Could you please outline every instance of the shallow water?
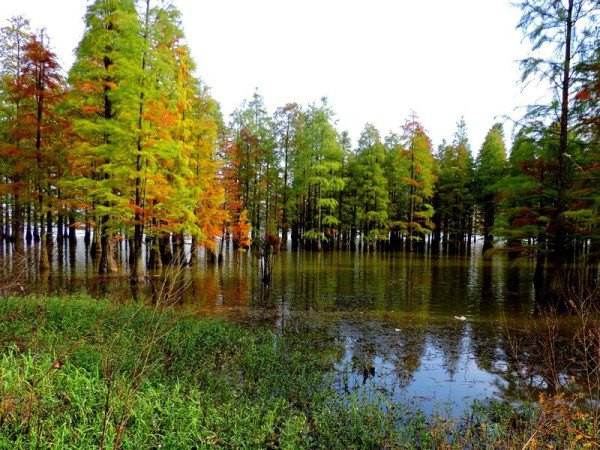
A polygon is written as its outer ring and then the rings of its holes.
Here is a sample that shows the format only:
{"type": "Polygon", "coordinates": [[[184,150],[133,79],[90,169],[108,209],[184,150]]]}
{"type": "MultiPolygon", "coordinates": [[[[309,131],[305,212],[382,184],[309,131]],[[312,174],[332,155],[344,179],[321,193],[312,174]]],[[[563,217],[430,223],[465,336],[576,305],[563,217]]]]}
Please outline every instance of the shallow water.
{"type": "MultiPolygon", "coordinates": [[[[235,255],[231,250],[221,265],[213,265],[200,258],[197,266],[184,272],[189,284],[178,296],[178,307],[190,309],[194,314],[221,316],[251,325],[266,325],[280,332],[295,333],[306,341],[306,351],[333,351],[336,361],[333,371],[334,387],[342,392],[355,392],[364,399],[375,401],[381,396],[432,413],[458,417],[472,401],[490,398],[521,399],[525,389],[518,389],[507,357],[511,349],[506,336],[507,326],[515,327],[533,320],[535,306],[531,264],[523,263],[516,266],[500,254],[488,259],[483,258],[479,247],[475,246],[467,256],[437,256],[404,253],[316,252],[283,252],[277,255],[272,283],[267,289],[259,282],[257,260],[250,254],[235,255]],[[466,316],[464,321],[454,317],[466,316]]],[[[93,262],[87,257],[83,242],[79,241],[75,249],[54,245],[52,271],[49,277],[41,277],[33,271],[29,272],[28,288],[41,293],[67,293],[86,292],[98,297],[108,297],[122,301],[150,296],[163,285],[159,274],[153,274],[147,282],[132,288],[126,276],[115,279],[101,279],[94,274],[93,262]]],[[[544,386],[543,377],[531,380],[528,392],[544,386]]],[[[32,253],[30,267],[36,266],[32,253]]]]}

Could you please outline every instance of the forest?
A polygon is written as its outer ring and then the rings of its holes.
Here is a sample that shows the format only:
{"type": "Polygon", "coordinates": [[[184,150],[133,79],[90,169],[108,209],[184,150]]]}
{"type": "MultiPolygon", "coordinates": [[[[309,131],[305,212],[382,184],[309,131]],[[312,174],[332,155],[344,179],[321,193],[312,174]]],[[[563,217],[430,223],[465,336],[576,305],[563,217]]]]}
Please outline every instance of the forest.
{"type": "Polygon", "coordinates": [[[170,0],[90,0],[84,18],[85,27],[71,67],[62,66],[46,29],[34,30],[26,16],[7,17],[0,30],[0,448],[48,447],[205,448],[523,448],[597,446],[600,438],[600,211],[600,6],[597,0],[520,0],[517,28],[531,51],[520,63],[523,89],[543,85],[548,95],[538,102],[496,117],[479,149],[471,146],[466,118],[456,117],[455,133],[434,146],[428,125],[413,112],[385,136],[373,123],[366,123],[356,143],[339,124],[334,108],[325,96],[306,105],[291,101],[271,111],[258,87],[229,115],[225,115],[192,56],[179,9],[170,0]],[[422,399],[421,385],[449,386],[460,412],[450,418],[415,412],[386,384],[390,382],[422,399]],[[152,290],[144,301],[121,288],[152,290]],[[474,392],[473,405],[454,396],[474,392]],[[499,400],[481,406],[478,396],[499,400]],[[426,363],[446,372],[429,374],[426,363]]]}
{"type": "MultiPolygon", "coordinates": [[[[555,51],[547,60],[541,50],[523,63],[523,77],[545,79],[557,92],[551,103],[531,106],[520,123],[509,152],[501,122],[493,124],[475,158],[464,119],[458,120],[455,135],[434,149],[425,127],[413,113],[397,131],[384,136],[371,124],[366,124],[355,146],[345,131],[337,130],[335,114],[325,98],[309,105],[285,104],[270,115],[258,91],[240,104],[227,123],[209,89],[199,78],[182,30],[180,14],[171,3],[126,0],[93,2],[85,16],[85,33],[77,49],[75,62],[65,75],[44,31],[32,32],[25,17],[13,17],[3,29],[0,53],[2,64],[0,128],[2,162],[0,168],[0,237],[12,243],[16,254],[26,245],[75,239],[76,230],[85,230],[85,239],[102,275],[120,271],[115,253],[126,244],[132,279],[142,277],[142,246],[147,246],[147,267],[158,268],[179,255],[187,238],[194,248],[204,246],[218,259],[226,243],[243,249],[266,240],[267,234],[277,238],[283,251],[291,237],[291,249],[387,251],[391,250],[465,252],[476,239],[482,239],[485,252],[500,244],[514,254],[536,259],[541,274],[546,264],[558,268],[576,262],[598,261],[598,51],[596,29],[588,10],[576,3],[568,14],[543,15],[536,2],[524,2],[521,28],[535,48],[551,45],[555,51]]],[[[41,244],[40,270],[47,269],[47,253],[41,244]]],[[[195,263],[194,250],[187,263],[195,263]]]]}

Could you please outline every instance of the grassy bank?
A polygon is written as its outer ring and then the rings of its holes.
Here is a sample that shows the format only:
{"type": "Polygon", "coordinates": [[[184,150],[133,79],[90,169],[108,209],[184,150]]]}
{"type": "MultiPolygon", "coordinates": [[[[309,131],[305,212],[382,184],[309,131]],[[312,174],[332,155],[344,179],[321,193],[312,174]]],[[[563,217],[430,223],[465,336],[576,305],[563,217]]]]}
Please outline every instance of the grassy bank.
{"type": "Polygon", "coordinates": [[[407,411],[400,405],[365,406],[350,395],[341,396],[327,388],[326,373],[331,361],[326,354],[311,354],[309,345],[292,336],[278,336],[267,330],[252,330],[217,319],[200,319],[133,305],[127,306],[84,298],[0,298],[0,448],[161,448],[201,448],[214,446],[229,448],[369,448],[396,447],[434,448],[448,444],[454,447],[521,447],[527,442],[536,446],[546,442],[558,447],[590,443],[590,425],[584,415],[574,413],[561,402],[550,401],[516,411],[506,405],[495,404],[477,407],[463,420],[452,422],[429,419],[407,411]]]}

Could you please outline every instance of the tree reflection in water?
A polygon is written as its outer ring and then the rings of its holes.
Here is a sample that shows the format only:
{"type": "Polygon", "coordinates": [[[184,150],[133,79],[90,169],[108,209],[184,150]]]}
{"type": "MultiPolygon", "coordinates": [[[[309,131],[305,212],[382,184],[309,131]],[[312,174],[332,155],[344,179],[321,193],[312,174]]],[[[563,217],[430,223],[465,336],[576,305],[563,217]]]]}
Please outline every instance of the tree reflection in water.
{"type": "MultiPolygon", "coordinates": [[[[458,416],[471,401],[492,397],[518,399],[550,389],[573,374],[556,370],[552,374],[546,370],[543,352],[535,348],[544,329],[542,320],[537,318],[532,280],[533,267],[529,263],[511,264],[502,254],[486,260],[475,246],[470,255],[454,256],[395,253],[331,252],[282,252],[275,260],[272,282],[267,287],[259,280],[257,259],[248,254],[236,254],[231,248],[219,265],[200,255],[195,266],[184,270],[182,276],[190,278],[189,287],[178,294],[177,305],[199,315],[221,316],[253,326],[267,326],[283,333],[293,333],[306,341],[307,351],[332,351],[336,356],[332,370],[334,387],[342,392],[354,392],[366,400],[375,401],[380,393],[394,401],[413,405],[429,413],[436,411],[458,416]],[[520,358],[514,357],[516,340],[519,346],[520,358]],[[467,321],[456,321],[454,316],[467,316],[467,321]]],[[[110,278],[98,277],[82,240],[72,246],[66,240],[53,246],[50,272],[42,274],[35,270],[37,253],[29,253],[31,270],[26,273],[26,284],[31,292],[57,294],[87,293],[96,297],[125,301],[151,299],[153,282],[162,279],[162,273],[148,273],[146,283],[130,284],[128,275],[110,278]]],[[[557,337],[559,345],[557,368],[568,367],[570,335],[561,331],[557,337]]],[[[3,246],[0,257],[10,257],[3,246]]],[[[127,259],[126,248],[120,254],[127,259]]]]}

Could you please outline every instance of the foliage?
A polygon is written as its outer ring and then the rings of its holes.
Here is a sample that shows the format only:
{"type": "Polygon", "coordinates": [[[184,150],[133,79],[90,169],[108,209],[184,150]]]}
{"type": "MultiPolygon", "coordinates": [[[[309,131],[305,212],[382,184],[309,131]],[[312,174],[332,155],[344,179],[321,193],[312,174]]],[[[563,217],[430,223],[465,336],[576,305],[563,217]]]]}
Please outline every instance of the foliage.
{"type": "Polygon", "coordinates": [[[482,230],[484,237],[484,251],[492,247],[493,243],[492,229],[493,229],[498,208],[497,205],[497,197],[499,193],[499,188],[498,183],[505,176],[506,162],[506,151],[504,142],[503,129],[501,124],[495,124],[488,132],[477,157],[474,184],[475,182],[476,202],[478,204],[482,225],[482,230]]]}
{"type": "Polygon", "coordinates": [[[328,355],[305,352],[305,346],[291,335],[279,336],[263,329],[250,330],[216,319],[196,319],[177,313],[152,313],[153,309],[132,305],[117,305],[107,301],[72,297],[68,298],[8,298],[0,301],[1,348],[0,353],[0,447],[18,448],[37,446],[41,448],[72,447],[174,448],[209,447],[374,448],[386,447],[407,448],[463,448],[522,447],[526,442],[563,448],[572,445],[594,444],[589,418],[560,399],[544,398],[540,406],[527,404],[519,409],[503,403],[476,403],[464,418],[454,421],[432,418],[382,399],[369,403],[351,394],[341,394],[328,388],[325,373],[330,363],[328,355]],[[147,370],[139,372],[137,363],[148,343],[149,334],[157,337],[152,353],[148,353],[147,370]]]}
{"type": "MultiPolygon", "coordinates": [[[[179,11],[167,0],[94,0],[87,8],[84,33],[67,79],[61,78],[59,63],[49,48],[45,31],[32,36],[26,18],[13,17],[0,33],[0,237],[11,241],[20,253],[24,234],[28,241],[75,239],[75,228],[85,228],[88,250],[101,274],[119,274],[118,243],[126,241],[132,280],[142,280],[144,245],[149,255],[147,267],[154,270],[174,259],[193,264],[200,245],[218,262],[229,242],[241,249],[263,241],[267,235],[280,235],[280,249],[286,249],[291,230],[292,249],[330,250],[335,248],[390,249],[423,250],[428,242],[434,252],[466,253],[477,240],[483,240],[483,252],[492,248],[495,240],[507,240],[510,252],[536,258],[539,274],[552,265],[559,274],[567,263],[593,263],[600,254],[598,223],[598,136],[598,11],[590,0],[522,0],[519,27],[532,44],[532,56],[523,61],[523,80],[538,79],[553,88],[549,101],[529,107],[517,130],[508,162],[501,123],[493,124],[475,160],[470,148],[466,122],[460,118],[453,141],[440,144],[435,154],[424,126],[413,113],[402,128],[384,137],[369,123],[354,146],[347,131],[338,129],[335,113],[326,98],[306,106],[291,102],[270,112],[258,90],[224,121],[219,105],[199,76],[184,34],[179,11]]],[[[40,269],[47,270],[48,248],[41,246],[40,269]]]]}

